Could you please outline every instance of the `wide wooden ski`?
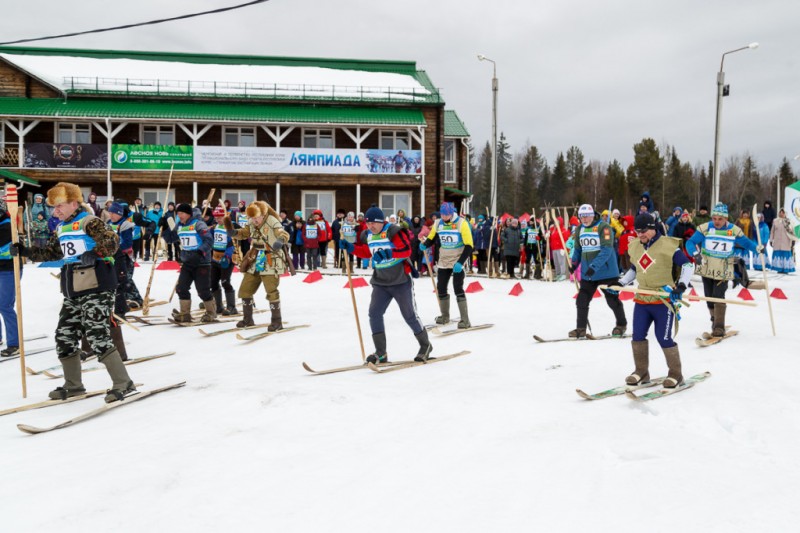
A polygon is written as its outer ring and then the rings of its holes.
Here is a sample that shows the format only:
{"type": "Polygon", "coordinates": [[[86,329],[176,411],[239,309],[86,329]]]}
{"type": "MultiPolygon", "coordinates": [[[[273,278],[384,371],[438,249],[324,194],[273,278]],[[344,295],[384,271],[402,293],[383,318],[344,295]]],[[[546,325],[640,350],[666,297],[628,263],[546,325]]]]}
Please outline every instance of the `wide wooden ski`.
{"type": "MultiPolygon", "coordinates": [[[[130,358],[122,363],[127,366],[133,365],[157,359],[174,355],[176,351],[171,351],[158,354],[134,358],[130,358]]],[[[61,364],[38,372],[34,374],[42,374],[50,378],[64,378],[61,364]]],[[[86,373],[106,368],[102,365],[84,365],[82,368],[82,373],[86,373]]],[[[29,373],[35,373],[29,371],[29,373]]]]}
{"type": "Polygon", "coordinates": [[[459,352],[437,357],[431,357],[426,362],[408,361],[402,361],[392,366],[382,368],[372,363],[368,363],[368,367],[375,372],[380,373],[385,373],[408,368],[431,364],[448,360],[471,353],[469,350],[459,352]]]}
{"type": "Polygon", "coordinates": [[[736,330],[730,330],[726,332],[724,337],[712,337],[707,339],[703,338],[696,338],[695,343],[700,347],[706,347],[711,346],[717,344],[730,337],[738,335],[739,332],[736,330]]]}
{"type": "MultiPolygon", "coordinates": [[[[37,409],[65,404],[93,397],[107,393],[107,389],[87,392],[81,395],[71,397],[64,400],[54,400],[50,399],[7,409],[0,411],[0,416],[37,409]]],[[[143,385],[135,383],[135,387],[139,387],[143,385]]]]}
{"type": "Polygon", "coordinates": [[[110,403],[56,425],[49,427],[42,428],[23,424],[17,424],[18,429],[26,433],[33,434],[38,434],[68,427],[78,423],[101,415],[109,411],[152,396],[159,393],[184,386],[186,381],[151,390],[142,392],[137,391],[130,395],[126,396],[124,400],[110,403]]]}
{"type": "Polygon", "coordinates": [[[303,324],[285,328],[275,331],[270,331],[246,337],[239,334],[236,335],[236,338],[241,341],[250,342],[265,338],[274,334],[285,333],[297,329],[311,327],[307,324],[303,324]]]}
{"type": "MultiPolygon", "coordinates": [[[[364,369],[369,369],[368,363],[364,363],[359,365],[354,365],[323,370],[318,371],[311,368],[307,363],[303,362],[302,364],[304,369],[309,372],[316,375],[323,375],[342,372],[364,369]]],[[[407,364],[406,360],[399,362],[393,362],[379,363],[375,365],[380,368],[407,364]]]]}
{"type": "Polygon", "coordinates": [[[667,396],[690,388],[704,381],[710,377],[711,373],[709,371],[693,376],[685,380],[684,383],[674,388],[668,389],[664,388],[648,393],[641,395],[637,395],[630,391],[625,393],[628,398],[640,402],[653,400],[667,396]]]}
{"type": "Polygon", "coordinates": [[[582,398],[586,400],[599,400],[624,394],[629,391],[653,387],[660,385],[664,381],[665,377],[659,377],[653,379],[649,382],[638,385],[625,385],[605,390],[597,393],[591,394],[586,393],[580,389],[576,389],[576,393],[582,398]]]}
{"type": "Polygon", "coordinates": [[[438,327],[432,328],[430,331],[438,336],[446,336],[473,331],[477,330],[490,328],[494,326],[494,324],[489,323],[485,324],[481,324],[472,326],[468,328],[452,328],[443,330],[438,327]]]}

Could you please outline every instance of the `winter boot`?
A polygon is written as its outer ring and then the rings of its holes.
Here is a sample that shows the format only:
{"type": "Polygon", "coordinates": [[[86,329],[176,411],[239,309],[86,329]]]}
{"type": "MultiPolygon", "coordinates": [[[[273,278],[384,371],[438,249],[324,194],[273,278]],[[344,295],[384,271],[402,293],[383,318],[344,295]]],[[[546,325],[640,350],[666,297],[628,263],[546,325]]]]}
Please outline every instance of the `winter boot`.
{"type": "Polygon", "coordinates": [[[110,335],[115,346],[123,362],[128,360],[128,359],[121,326],[115,326],[110,329],[110,335]]]}
{"type": "Polygon", "coordinates": [[[112,380],[112,387],[107,392],[105,399],[106,403],[123,400],[126,394],[136,390],[133,382],[128,375],[127,370],[116,348],[114,348],[101,355],[98,359],[106,368],[112,380]]]}
{"type": "Polygon", "coordinates": [[[173,319],[177,322],[186,322],[184,323],[192,322],[191,307],[191,300],[179,300],[180,311],[173,310],[173,319]]]}
{"type": "Polygon", "coordinates": [[[586,336],[586,328],[577,328],[573,330],[571,330],[567,335],[571,338],[585,338],[586,336]]]}
{"type": "Polygon", "coordinates": [[[487,274],[486,268],[487,266],[487,261],[478,261],[478,274],[487,274]]]}
{"type": "Polygon", "coordinates": [[[725,324],[726,304],[716,303],[714,307],[713,325],[712,334],[713,337],[724,337],[726,332],[725,324]]]}
{"type": "Polygon", "coordinates": [[[385,333],[381,333],[373,334],[372,337],[375,348],[375,352],[366,357],[366,362],[376,364],[388,362],[388,357],[386,351],[386,338],[385,333]]]}
{"type": "Polygon", "coordinates": [[[418,353],[414,359],[414,361],[419,362],[425,362],[428,360],[433,347],[429,340],[427,332],[423,327],[422,331],[415,335],[415,337],[418,341],[420,346],[418,353]]]}
{"type": "Polygon", "coordinates": [[[277,331],[283,329],[280,305],[280,300],[273,301],[270,302],[271,322],[267,329],[269,331],[277,331]]]}
{"type": "Polygon", "coordinates": [[[222,293],[221,289],[217,289],[212,293],[216,306],[216,310],[219,314],[220,313],[224,310],[224,306],[222,300],[222,293]]]}
{"type": "Polygon", "coordinates": [[[9,346],[1,351],[0,352],[0,357],[12,357],[17,356],[21,353],[18,346],[9,346]]]}
{"type": "Polygon", "coordinates": [[[435,320],[435,324],[448,324],[450,321],[450,296],[448,295],[444,297],[440,297],[438,301],[440,309],[441,315],[436,317],[435,320]]]}
{"type": "Polygon", "coordinates": [[[212,298],[204,302],[205,313],[200,320],[204,323],[208,323],[217,322],[217,305],[216,300],[212,298]]]}
{"type": "Polygon", "coordinates": [[[222,310],[222,316],[229,316],[239,314],[235,304],[236,302],[236,298],[235,291],[231,290],[229,291],[225,291],[225,296],[227,307],[222,310]]]}
{"type": "Polygon", "coordinates": [[[684,383],[681,370],[681,363],[678,345],[677,344],[669,348],[662,348],[666,359],[668,370],[668,377],[664,380],[663,385],[664,388],[674,388],[684,383]]]}
{"type": "Polygon", "coordinates": [[[457,304],[459,309],[460,315],[460,320],[458,323],[458,329],[467,329],[471,327],[471,325],[468,314],[468,308],[466,296],[462,296],[457,298],[457,304]]]}
{"type": "Polygon", "coordinates": [[[82,384],[80,351],[78,351],[67,357],[59,359],[63,370],[65,381],[64,385],[55,389],[49,393],[49,398],[55,400],[64,400],[70,397],[84,394],[86,391],[82,384]]]}
{"type": "Polygon", "coordinates": [[[243,298],[243,319],[237,322],[236,327],[239,328],[243,328],[247,327],[254,326],[253,315],[254,303],[252,298],[243,298]]]}
{"type": "Polygon", "coordinates": [[[627,385],[638,385],[649,382],[649,342],[645,340],[643,341],[631,341],[635,366],[635,371],[624,379],[627,385]]]}
{"type": "Polygon", "coordinates": [[[616,337],[620,337],[624,336],[625,332],[626,332],[627,326],[626,324],[621,325],[617,324],[612,330],[611,336],[616,337]]]}

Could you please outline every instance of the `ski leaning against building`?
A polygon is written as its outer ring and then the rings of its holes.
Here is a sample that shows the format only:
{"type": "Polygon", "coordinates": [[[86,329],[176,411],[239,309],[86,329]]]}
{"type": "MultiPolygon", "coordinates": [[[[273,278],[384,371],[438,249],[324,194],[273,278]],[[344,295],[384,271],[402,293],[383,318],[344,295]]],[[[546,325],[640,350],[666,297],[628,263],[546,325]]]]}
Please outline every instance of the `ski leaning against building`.
{"type": "Polygon", "coordinates": [[[432,227],[426,239],[420,243],[419,248],[423,253],[434,244],[435,238],[439,237],[440,244],[439,260],[437,272],[437,288],[438,298],[441,315],[435,318],[436,324],[448,324],[450,320],[450,297],[448,293],[448,286],[451,276],[453,280],[453,287],[461,317],[457,328],[465,329],[471,326],[469,319],[466,295],[464,291],[464,262],[471,258],[473,247],[472,231],[468,222],[457,215],[452,204],[446,202],[441,205],[440,212],[441,217],[432,227]]]}
{"type": "Polygon", "coordinates": [[[237,240],[251,239],[251,248],[242,258],[239,268],[244,275],[239,290],[239,295],[243,304],[243,319],[235,325],[241,328],[255,325],[253,318],[254,303],[252,298],[260,285],[264,286],[270,306],[271,322],[267,331],[275,331],[283,329],[279,289],[280,276],[286,272],[288,267],[286,252],[284,246],[289,242],[289,234],[284,230],[278,213],[264,201],[255,201],[246,208],[247,222],[241,229],[235,230],[228,216],[224,220],[224,225],[230,237],[237,240]]]}
{"type": "MultiPolygon", "coordinates": [[[[710,222],[701,224],[686,244],[686,251],[694,257],[698,274],[702,277],[705,296],[724,299],[729,281],[734,279],[734,265],[737,260],[734,253],[734,245],[758,253],[763,253],[764,245],[757,245],[743,234],[741,229],[728,221],[728,209],[725,204],[717,203],[712,210],[710,222]]],[[[713,337],[724,337],[726,329],[725,324],[726,304],[708,302],[707,306],[711,315],[713,337]]]]}
{"type": "Polygon", "coordinates": [[[672,336],[672,328],[676,318],[677,306],[693,274],[693,265],[680,249],[681,239],[664,236],[657,232],[655,218],[646,212],[637,216],[634,224],[637,238],[631,241],[628,250],[632,264],[620,280],[620,285],[627,285],[636,280],[640,289],[669,292],[669,301],[657,296],[637,294],[634,301],[633,330],[632,347],[635,369],[624,381],[629,385],[641,385],[650,381],[649,370],[649,343],[647,335],[651,325],[665,356],[669,373],[663,384],[663,388],[675,388],[683,383],[679,350],[672,336]],[[681,270],[676,284],[672,273],[676,267],[681,270]]]}
{"type": "Polygon", "coordinates": [[[54,207],[53,215],[61,221],[46,247],[29,249],[19,244],[12,247],[11,255],[22,255],[38,261],[64,260],[60,277],[61,291],[64,297],[55,336],[57,353],[63,369],[66,384],[49,393],[51,399],[62,399],[86,393],[81,376],[80,337],[85,334],[93,353],[106,367],[112,379],[112,386],[105,398],[106,403],[123,399],[124,395],[136,389],[110,336],[111,315],[117,282],[113,261],[113,257],[118,248],[118,236],[98,218],[89,214],[92,209],[84,204],[80,188],[73,184],[61,182],[48,191],[47,204],[54,207]]]}
{"type": "Polygon", "coordinates": [[[386,222],[382,210],[374,205],[365,212],[367,231],[362,232],[359,240],[354,245],[345,240],[340,241],[340,245],[348,253],[354,253],[359,258],[370,259],[374,270],[371,282],[373,288],[369,311],[369,318],[375,352],[367,357],[366,362],[375,364],[388,362],[388,358],[386,349],[387,341],[385,332],[384,315],[392,300],[396,301],[406,322],[412,330],[420,346],[418,353],[414,360],[420,362],[427,361],[432,351],[427,332],[417,315],[410,264],[411,245],[407,233],[399,226],[386,222]]]}
{"type": "MultiPolygon", "coordinates": [[[[576,301],[577,313],[577,328],[569,332],[570,337],[578,338],[585,337],[588,323],[589,306],[599,285],[614,285],[620,277],[614,245],[614,232],[611,226],[599,219],[591,205],[584,204],[579,207],[578,215],[581,223],[576,229],[573,235],[574,247],[572,255],[572,266],[570,273],[580,267],[582,276],[576,301]]],[[[605,300],[615,315],[616,325],[611,332],[613,336],[623,336],[627,326],[623,305],[615,291],[604,290],[605,300]]]]}
{"type": "Polygon", "coordinates": [[[217,320],[216,309],[216,303],[213,298],[210,287],[210,260],[213,241],[212,234],[206,224],[201,219],[199,211],[195,213],[189,204],[183,203],[177,206],[176,211],[179,223],[176,229],[180,244],[181,267],[176,292],[179,298],[180,311],[173,310],[173,317],[176,322],[192,322],[190,288],[193,282],[206,311],[201,318],[201,322],[213,322],[217,320]]]}

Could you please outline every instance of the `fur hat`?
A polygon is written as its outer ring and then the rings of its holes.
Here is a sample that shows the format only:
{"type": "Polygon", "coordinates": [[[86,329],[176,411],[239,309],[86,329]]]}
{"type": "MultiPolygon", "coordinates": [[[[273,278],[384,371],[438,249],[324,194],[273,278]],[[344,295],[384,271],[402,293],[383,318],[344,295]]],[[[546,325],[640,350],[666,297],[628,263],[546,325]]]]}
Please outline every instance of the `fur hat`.
{"type": "Polygon", "coordinates": [[[53,207],[62,203],[76,201],[74,202],[83,203],[83,197],[79,186],[73,184],[64,182],[60,182],[47,191],[47,197],[46,201],[49,206],[53,207]]]}
{"type": "Polygon", "coordinates": [[[252,203],[247,207],[246,211],[246,215],[250,218],[254,218],[260,216],[272,216],[279,219],[279,214],[270,206],[266,202],[257,200],[252,203]]]}

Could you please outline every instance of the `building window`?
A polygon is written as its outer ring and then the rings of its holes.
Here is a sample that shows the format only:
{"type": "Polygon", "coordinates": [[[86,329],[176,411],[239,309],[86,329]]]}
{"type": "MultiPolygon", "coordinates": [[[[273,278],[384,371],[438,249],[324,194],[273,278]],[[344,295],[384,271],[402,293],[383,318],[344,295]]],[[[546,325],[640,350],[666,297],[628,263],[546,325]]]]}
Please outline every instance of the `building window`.
{"type": "Polygon", "coordinates": [[[333,220],[333,216],[335,208],[335,192],[331,191],[302,191],[302,210],[306,220],[310,217],[314,210],[318,209],[322,211],[325,219],[329,221],[333,220]]]}
{"type": "Polygon", "coordinates": [[[244,201],[246,206],[256,200],[256,190],[241,190],[223,189],[221,197],[222,197],[223,201],[228,200],[232,207],[237,207],[240,201],[244,201]]]}
{"type": "Polygon", "coordinates": [[[91,144],[91,125],[87,124],[63,123],[57,123],[56,138],[55,142],[61,144],[91,144]]]}
{"type": "Polygon", "coordinates": [[[396,215],[399,210],[403,210],[409,218],[411,215],[411,193],[380,192],[379,197],[379,205],[387,217],[392,214],[396,215]]]}
{"type": "Polygon", "coordinates": [[[334,148],[334,135],[333,130],[327,129],[313,129],[303,128],[303,141],[302,148],[334,148]]]}
{"type": "MultiPolygon", "coordinates": [[[[165,190],[162,188],[140,188],[138,197],[142,199],[143,206],[144,204],[149,210],[154,202],[159,201],[162,205],[165,212],[167,205],[170,201],[175,202],[175,192],[174,188],[169,191],[169,199],[165,202],[164,197],[165,190]]],[[[152,143],[144,143],[147,144],[154,144],[152,143]]]]}
{"type": "Polygon", "coordinates": [[[223,145],[226,146],[252,147],[256,147],[256,139],[255,128],[241,127],[225,127],[223,133],[223,145]]]}
{"type": "Polygon", "coordinates": [[[444,168],[445,172],[444,183],[456,183],[457,180],[456,175],[456,145],[454,140],[445,140],[445,147],[444,168]]]}
{"type": "Polygon", "coordinates": [[[142,135],[141,133],[142,144],[157,145],[175,145],[175,129],[174,125],[142,125],[142,135]]]}
{"type": "Polygon", "coordinates": [[[385,150],[410,150],[410,134],[406,131],[380,131],[380,149],[385,150]]]}

